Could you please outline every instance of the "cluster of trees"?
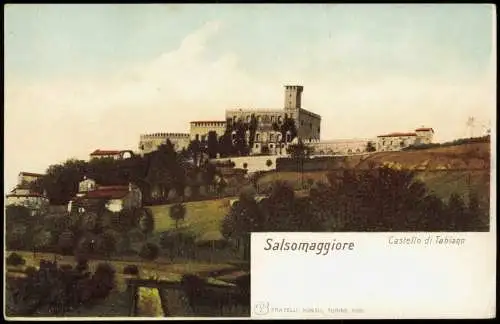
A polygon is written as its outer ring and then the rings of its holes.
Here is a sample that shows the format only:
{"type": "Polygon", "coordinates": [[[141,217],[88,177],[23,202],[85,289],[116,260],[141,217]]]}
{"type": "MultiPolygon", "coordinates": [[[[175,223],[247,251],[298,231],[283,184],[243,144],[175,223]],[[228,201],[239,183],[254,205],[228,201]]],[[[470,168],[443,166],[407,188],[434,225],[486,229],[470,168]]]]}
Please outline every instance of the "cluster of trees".
{"type": "MultiPolygon", "coordinates": [[[[190,152],[195,162],[199,163],[200,159],[204,154],[212,159],[217,157],[218,154],[220,157],[245,156],[249,154],[255,142],[256,136],[256,132],[258,128],[258,122],[254,114],[252,114],[250,120],[246,122],[240,119],[234,122],[230,119],[227,120],[226,127],[224,134],[218,138],[216,132],[212,131],[208,133],[207,138],[203,140],[197,139],[191,141],[187,151],[190,152]]],[[[269,129],[281,133],[281,142],[286,142],[288,133],[290,139],[297,137],[297,130],[294,119],[290,118],[286,115],[281,125],[275,122],[271,125],[269,129]]]]}
{"type": "Polygon", "coordinates": [[[106,298],[115,286],[115,269],[107,263],[99,263],[94,273],[89,272],[87,261],[82,259],[77,261],[74,267],[70,265],[58,266],[56,262],[41,260],[39,270],[32,266],[25,270],[26,277],[7,278],[7,289],[9,298],[7,305],[11,316],[25,316],[33,314],[38,310],[47,310],[51,315],[60,316],[66,312],[102,299],[106,298]]]}
{"type": "Polygon", "coordinates": [[[66,255],[76,255],[88,257],[103,257],[108,258],[114,254],[125,254],[136,253],[131,247],[132,243],[147,242],[148,236],[154,231],[154,219],[148,209],[124,210],[118,213],[111,212],[103,208],[99,209],[90,209],[81,214],[77,212],[56,214],[47,214],[37,217],[31,217],[29,209],[21,206],[7,206],[6,213],[6,244],[8,250],[21,250],[37,252],[47,252],[60,253],[66,255]]]}
{"type": "Polygon", "coordinates": [[[489,227],[488,215],[486,211],[479,203],[478,197],[471,193],[466,204],[462,197],[453,194],[446,203],[427,190],[426,186],[416,179],[412,171],[391,169],[386,167],[360,171],[346,171],[328,174],[329,183],[316,183],[311,187],[309,197],[297,197],[287,182],[276,182],[265,199],[258,201],[252,196],[246,193],[241,195],[239,201],[234,204],[223,221],[221,231],[226,238],[234,242],[243,249],[244,258],[249,258],[249,232],[298,231],[374,231],[378,232],[389,231],[487,231],[489,227]]]}
{"type": "Polygon", "coordinates": [[[215,182],[218,174],[215,166],[208,163],[197,165],[189,162],[194,153],[190,151],[176,152],[172,144],[168,141],[167,144],[160,146],[158,150],[142,156],[134,156],[128,159],[121,160],[107,159],[95,159],[88,161],[71,159],[61,164],[50,165],[44,176],[32,184],[32,189],[39,192],[46,191],[51,205],[63,205],[73,198],[78,191],[78,185],[84,176],[95,180],[100,185],[126,185],[131,182],[139,186],[143,194],[144,203],[148,204],[159,203],[165,203],[173,191],[176,199],[196,199],[199,192],[200,187],[205,186],[209,193],[220,194],[223,189],[223,182],[215,182]],[[190,187],[192,191],[191,197],[186,197],[185,192],[186,187],[190,187]]]}

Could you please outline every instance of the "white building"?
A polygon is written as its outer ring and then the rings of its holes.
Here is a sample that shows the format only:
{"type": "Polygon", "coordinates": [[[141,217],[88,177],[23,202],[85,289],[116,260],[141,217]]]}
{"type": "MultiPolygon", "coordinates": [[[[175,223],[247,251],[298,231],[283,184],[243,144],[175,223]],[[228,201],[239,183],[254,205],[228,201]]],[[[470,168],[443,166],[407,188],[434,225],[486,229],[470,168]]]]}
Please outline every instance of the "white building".
{"type": "Polygon", "coordinates": [[[376,147],[377,151],[397,151],[410,146],[415,145],[428,144],[432,143],[434,131],[432,128],[427,128],[423,127],[415,130],[415,132],[401,133],[393,133],[381,135],[377,136],[377,142],[376,147]]]}
{"type": "Polygon", "coordinates": [[[34,182],[44,176],[41,174],[26,172],[20,172],[18,176],[18,183],[14,189],[10,193],[6,195],[6,205],[15,205],[22,206],[26,207],[30,209],[33,215],[44,212],[48,209],[49,204],[49,200],[45,193],[41,193],[33,191],[30,186],[34,182]]]}
{"type": "Polygon", "coordinates": [[[79,191],[73,199],[68,204],[68,212],[75,211],[82,213],[103,201],[106,209],[112,212],[119,212],[125,209],[130,209],[142,207],[142,193],[140,189],[131,183],[128,185],[121,185],[105,186],[99,185],[92,179],[83,178],[85,179],[79,183],[79,191]]]}
{"type": "Polygon", "coordinates": [[[96,150],[90,154],[90,159],[108,158],[112,158],[116,160],[128,158],[132,157],[133,153],[132,151],[128,150],[102,150],[98,149],[96,150]]]}
{"type": "Polygon", "coordinates": [[[313,150],[313,155],[317,156],[328,155],[345,155],[362,154],[368,152],[368,143],[371,142],[373,143],[373,147],[375,148],[375,140],[367,139],[338,139],[340,140],[316,141],[303,141],[304,144],[310,146],[313,150]]]}

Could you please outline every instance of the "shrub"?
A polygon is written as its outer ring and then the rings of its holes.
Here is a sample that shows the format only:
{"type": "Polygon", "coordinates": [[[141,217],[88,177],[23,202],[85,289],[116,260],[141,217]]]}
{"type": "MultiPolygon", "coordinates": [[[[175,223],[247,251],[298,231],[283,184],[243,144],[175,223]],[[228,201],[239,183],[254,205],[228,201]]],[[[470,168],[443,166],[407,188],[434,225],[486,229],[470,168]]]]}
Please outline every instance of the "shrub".
{"type": "Polygon", "coordinates": [[[145,244],[144,244],[139,254],[140,257],[147,260],[153,260],[157,258],[159,253],[159,247],[155,244],[151,243],[147,243],[145,244]]]}
{"type": "Polygon", "coordinates": [[[79,258],[75,266],[75,270],[81,272],[85,272],[89,270],[88,262],[87,259],[83,258],[79,258]]]}
{"type": "Polygon", "coordinates": [[[23,257],[18,254],[14,252],[15,253],[12,253],[7,257],[6,262],[7,265],[16,266],[25,265],[26,261],[23,257]]]}
{"type": "Polygon", "coordinates": [[[115,270],[110,264],[106,263],[99,263],[97,268],[89,283],[91,287],[91,294],[93,298],[104,298],[108,296],[108,295],[115,286],[115,270]]]}
{"type": "Polygon", "coordinates": [[[184,274],[181,280],[181,285],[189,301],[190,307],[194,307],[199,299],[203,299],[202,295],[201,295],[205,287],[205,280],[196,275],[190,274],[184,274]]]}
{"type": "Polygon", "coordinates": [[[245,293],[250,291],[250,274],[246,274],[248,275],[245,275],[238,277],[235,281],[236,286],[243,292],[245,292],[245,293]]]}
{"type": "Polygon", "coordinates": [[[38,272],[37,268],[32,266],[30,266],[26,268],[25,272],[28,277],[34,277],[38,272]]]}
{"type": "Polygon", "coordinates": [[[139,274],[139,270],[137,266],[135,265],[128,265],[124,267],[123,274],[133,275],[137,275],[139,274]]]}
{"type": "Polygon", "coordinates": [[[67,264],[64,264],[60,265],[59,269],[64,272],[73,270],[73,267],[71,265],[67,264]]]}

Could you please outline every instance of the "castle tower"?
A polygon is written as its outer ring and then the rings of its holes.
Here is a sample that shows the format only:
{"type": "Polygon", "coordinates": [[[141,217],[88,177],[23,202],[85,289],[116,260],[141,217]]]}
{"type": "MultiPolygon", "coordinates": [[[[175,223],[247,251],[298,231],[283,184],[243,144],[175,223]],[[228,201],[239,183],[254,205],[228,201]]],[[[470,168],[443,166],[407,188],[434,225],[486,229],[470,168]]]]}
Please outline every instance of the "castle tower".
{"type": "Polygon", "coordinates": [[[285,100],[284,106],[285,110],[296,110],[301,108],[301,97],[303,90],[303,86],[297,85],[285,85],[285,96],[284,100],[285,100]]]}

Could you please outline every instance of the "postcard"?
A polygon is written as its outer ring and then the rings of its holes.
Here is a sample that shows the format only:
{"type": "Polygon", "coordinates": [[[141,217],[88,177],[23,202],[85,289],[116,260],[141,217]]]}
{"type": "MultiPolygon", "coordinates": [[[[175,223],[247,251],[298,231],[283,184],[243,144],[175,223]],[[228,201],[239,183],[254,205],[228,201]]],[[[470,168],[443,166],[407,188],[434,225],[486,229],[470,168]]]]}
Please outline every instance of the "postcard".
{"type": "Polygon", "coordinates": [[[4,7],[5,150],[4,171],[4,316],[9,320],[153,319],[417,318],[491,318],[496,316],[496,9],[493,5],[475,4],[9,4],[4,7]]]}

